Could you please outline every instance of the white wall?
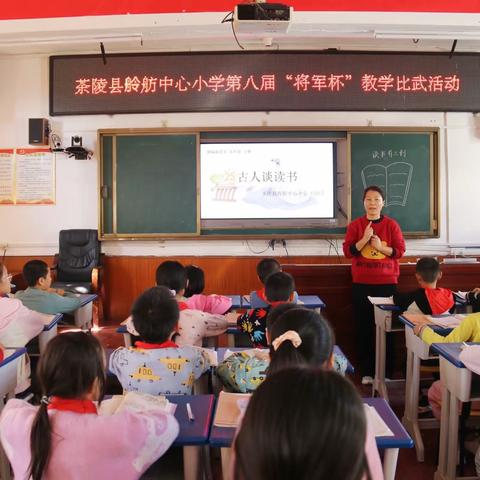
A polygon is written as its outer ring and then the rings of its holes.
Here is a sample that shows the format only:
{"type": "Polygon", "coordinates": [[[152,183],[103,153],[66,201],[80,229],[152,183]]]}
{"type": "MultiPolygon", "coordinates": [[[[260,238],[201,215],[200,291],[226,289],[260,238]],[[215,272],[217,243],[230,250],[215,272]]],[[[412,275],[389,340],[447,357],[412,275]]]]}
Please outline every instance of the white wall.
{"type": "MultiPolygon", "coordinates": [[[[475,193],[480,182],[479,139],[480,120],[468,113],[444,114],[440,113],[346,112],[257,112],[253,113],[214,113],[70,116],[50,118],[53,130],[62,137],[64,146],[69,146],[71,135],[81,135],[86,148],[96,150],[97,128],[183,127],[258,126],[315,126],[326,127],[378,126],[440,127],[439,163],[440,167],[440,239],[408,241],[408,254],[436,254],[450,253],[449,242],[458,245],[480,245],[480,221],[475,213],[480,203],[475,193]]],[[[63,228],[96,228],[98,224],[97,183],[97,155],[88,161],[79,161],[56,154],[57,202],[55,206],[0,206],[0,246],[8,244],[7,255],[35,255],[56,253],[59,231],[63,228]]],[[[12,56],[0,58],[0,148],[28,146],[28,118],[48,117],[48,56],[12,56]]],[[[266,248],[266,241],[221,240],[169,240],[165,241],[139,242],[135,241],[105,242],[103,249],[107,254],[134,255],[252,255],[266,248]]],[[[288,254],[293,255],[311,255],[328,254],[330,248],[326,240],[288,240],[288,254]]],[[[277,254],[286,254],[282,248],[277,247],[277,254]]]]}

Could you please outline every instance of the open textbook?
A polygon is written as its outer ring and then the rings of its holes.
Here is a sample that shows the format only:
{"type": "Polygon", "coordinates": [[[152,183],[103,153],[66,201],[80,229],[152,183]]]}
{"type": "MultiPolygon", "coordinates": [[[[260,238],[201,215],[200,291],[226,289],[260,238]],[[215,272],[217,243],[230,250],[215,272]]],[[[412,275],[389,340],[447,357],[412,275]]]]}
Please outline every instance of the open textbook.
{"type": "Polygon", "coordinates": [[[225,351],[223,359],[225,360],[233,354],[242,352],[250,357],[255,357],[261,360],[265,360],[269,361],[270,357],[269,349],[249,348],[245,348],[245,350],[237,350],[231,351],[233,350],[228,349],[225,351]]]}
{"type": "Polygon", "coordinates": [[[460,325],[460,324],[466,316],[465,314],[460,314],[446,315],[436,316],[420,314],[413,314],[406,312],[403,316],[415,325],[427,322],[431,324],[439,326],[445,328],[454,328],[460,325]]]}
{"type": "Polygon", "coordinates": [[[376,297],[368,296],[369,301],[374,305],[394,305],[393,298],[393,296],[387,297],[376,297]]]}
{"type": "Polygon", "coordinates": [[[214,425],[220,427],[236,427],[238,426],[252,394],[228,393],[230,392],[221,391],[219,395],[214,421],[214,425]]]}
{"type": "Polygon", "coordinates": [[[167,413],[174,414],[176,408],[176,404],[172,403],[163,395],[155,396],[149,394],[134,392],[128,392],[124,395],[115,395],[101,403],[99,409],[99,413],[105,415],[111,415],[126,410],[137,412],[146,412],[159,409],[167,413]]]}
{"type": "Polygon", "coordinates": [[[428,315],[426,316],[429,321],[434,324],[446,328],[454,328],[460,325],[460,324],[466,316],[465,314],[453,314],[455,315],[434,316],[428,315]]]}

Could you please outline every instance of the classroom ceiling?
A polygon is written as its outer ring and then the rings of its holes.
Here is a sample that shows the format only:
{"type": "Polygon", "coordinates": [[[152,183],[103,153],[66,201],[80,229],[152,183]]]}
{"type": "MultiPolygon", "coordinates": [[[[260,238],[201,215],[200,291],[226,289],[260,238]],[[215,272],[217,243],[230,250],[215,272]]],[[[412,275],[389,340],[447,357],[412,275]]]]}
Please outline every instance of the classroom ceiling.
{"type": "MultiPolygon", "coordinates": [[[[451,14],[355,12],[294,12],[290,22],[234,22],[238,42],[247,50],[271,49],[291,50],[324,49],[385,51],[450,52],[455,39],[457,52],[480,52],[480,14],[451,14]]],[[[232,30],[232,23],[221,23],[226,13],[139,15],[0,21],[0,55],[100,53],[100,41],[104,44],[106,53],[133,52],[174,51],[240,50],[232,30]]]]}

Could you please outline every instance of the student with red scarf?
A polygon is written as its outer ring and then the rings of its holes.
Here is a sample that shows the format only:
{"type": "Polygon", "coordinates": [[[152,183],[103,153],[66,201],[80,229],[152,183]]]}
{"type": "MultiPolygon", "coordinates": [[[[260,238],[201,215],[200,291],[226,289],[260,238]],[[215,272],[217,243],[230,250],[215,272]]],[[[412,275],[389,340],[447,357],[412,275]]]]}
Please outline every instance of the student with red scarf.
{"type": "Polygon", "coordinates": [[[42,395],[40,405],[34,406],[22,400],[14,399],[9,400],[0,417],[0,438],[12,467],[15,479],[48,480],[61,479],[70,480],[99,479],[134,480],[139,479],[149,466],[165,453],[178,435],[179,428],[175,417],[159,409],[144,411],[125,410],[111,415],[98,415],[96,402],[102,402],[105,386],[105,353],[97,338],[82,332],[68,332],[53,338],[42,355],[37,370],[42,395]]]}

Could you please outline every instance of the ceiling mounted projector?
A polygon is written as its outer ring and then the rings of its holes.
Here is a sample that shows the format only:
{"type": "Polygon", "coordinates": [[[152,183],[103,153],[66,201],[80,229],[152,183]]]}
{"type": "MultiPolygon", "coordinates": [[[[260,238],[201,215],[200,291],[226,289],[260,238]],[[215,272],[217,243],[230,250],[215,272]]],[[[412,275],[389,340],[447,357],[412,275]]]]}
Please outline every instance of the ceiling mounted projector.
{"type": "Polygon", "coordinates": [[[248,4],[240,4],[236,6],[235,5],[233,19],[235,29],[240,33],[266,33],[270,34],[277,33],[286,33],[289,27],[291,18],[293,13],[293,8],[283,4],[271,3],[250,3],[248,4]]]}

